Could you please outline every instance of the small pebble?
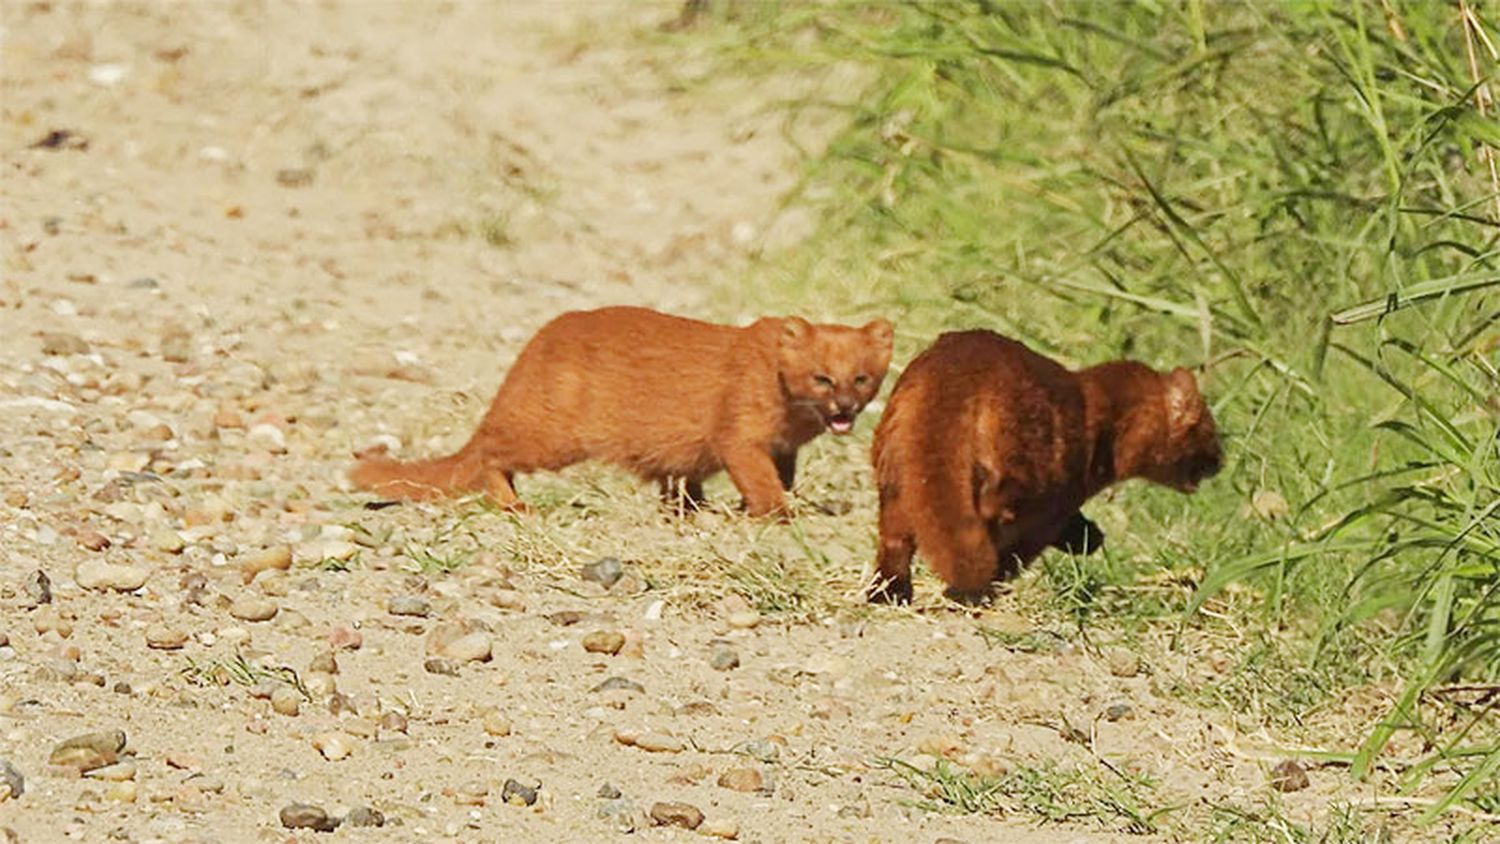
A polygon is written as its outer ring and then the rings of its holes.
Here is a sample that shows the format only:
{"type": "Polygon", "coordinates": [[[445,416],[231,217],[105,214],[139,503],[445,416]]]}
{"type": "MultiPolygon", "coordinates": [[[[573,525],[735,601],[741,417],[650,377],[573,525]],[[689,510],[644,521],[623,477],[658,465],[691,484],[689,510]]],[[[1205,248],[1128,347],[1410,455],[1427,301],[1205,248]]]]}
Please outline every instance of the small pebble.
{"type": "Polygon", "coordinates": [[[387,610],[390,614],[400,616],[427,617],[431,611],[431,604],[425,597],[418,595],[399,595],[391,598],[387,603],[387,610]]]}
{"type": "Polygon", "coordinates": [[[251,427],[246,434],[246,438],[249,443],[267,451],[278,454],[286,452],[285,435],[279,427],[268,423],[261,423],[251,427]]]}
{"type": "Polygon", "coordinates": [[[126,733],[120,729],[83,734],[72,737],[54,746],[49,756],[49,764],[76,768],[84,772],[115,763],[127,743],[126,733]]]}
{"type": "Polygon", "coordinates": [[[447,622],[435,625],[429,633],[426,642],[425,648],[428,655],[458,662],[487,661],[491,658],[492,644],[489,634],[481,631],[467,632],[467,627],[463,624],[447,622]]]}
{"type": "Polygon", "coordinates": [[[580,571],[580,576],[583,580],[600,584],[607,589],[615,584],[624,574],[624,566],[618,559],[611,557],[605,557],[596,562],[583,566],[580,571]]]}
{"type": "Polygon", "coordinates": [[[31,572],[27,577],[24,584],[24,589],[28,597],[34,605],[50,604],[52,600],[51,581],[47,574],[39,569],[31,572]]]}
{"type": "Polygon", "coordinates": [[[180,534],[176,531],[169,528],[160,528],[153,531],[150,536],[150,543],[153,548],[166,553],[175,554],[181,553],[185,547],[185,543],[180,534]]]}
{"type": "Polygon", "coordinates": [[[512,729],[511,724],[508,718],[498,711],[491,711],[484,716],[483,723],[483,728],[486,734],[497,737],[510,736],[512,729]]]}
{"type": "Polygon", "coordinates": [[[0,759],[0,804],[9,799],[21,797],[25,791],[25,781],[23,776],[9,761],[0,759]]]}
{"type": "Polygon", "coordinates": [[[760,624],[762,620],[762,615],[757,611],[753,609],[731,613],[726,620],[730,627],[741,629],[750,629],[754,628],[760,624]]]}
{"type": "Polygon", "coordinates": [[[1140,661],[1138,656],[1131,650],[1121,647],[1114,647],[1109,650],[1106,657],[1110,673],[1115,676],[1124,678],[1136,676],[1140,669],[1140,661]]]}
{"type": "Polygon", "coordinates": [[[300,188],[313,184],[313,172],[305,168],[284,168],[278,170],[275,175],[276,182],[283,187],[292,188],[300,188]]]}
{"type": "Polygon", "coordinates": [[[438,657],[429,657],[423,662],[424,671],[431,674],[459,677],[459,664],[454,660],[438,657]]]}
{"type": "Polygon", "coordinates": [[[648,732],[635,737],[634,746],[646,751],[656,753],[678,753],[685,749],[686,745],[682,739],[665,733],[655,732],[648,732]]]}
{"type": "Polygon", "coordinates": [[[629,691],[641,694],[645,693],[644,687],[639,683],[624,677],[614,676],[606,679],[592,688],[591,692],[598,693],[616,691],[629,691]]]}
{"type": "Polygon", "coordinates": [[[507,779],[503,785],[501,798],[504,803],[512,805],[519,805],[530,806],[536,803],[538,796],[538,787],[528,786],[514,779],[507,779]]]}
{"type": "Polygon", "coordinates": [[[270,698],[272,709],[279,714],[290,717],[295,717],[300,713],[301,696],[295,689],[286,685],[280,685],[273,691],[270,698]]]}
{"type": "Polygon", "coordinates": [[[737,840],[739,835],[739,824],[733,820],[720,818],[706,821],[696,830],[704,835],[725,840],[737,840]]]}
{"type": "Polygon", "coordinates": [[[624,798],[613,798],[605,801],[596,812],[596,816],[611,823],[619,831],[626,834],[636,831],[638,814],[633,802],[624,798]]]}
{"type": "Polygon", "coordinates": [[[613,655],[618,653],[625,644],[625,636],[621,633],[613,631],[596,631],[586,635],[581,642],[585,651],[613,655]]]}
{"type": "Polygon", "coordinates": [[[1122,703],[1116,703],[1107,707],[1104,713],[1106,720],[1111,722],[1115,722],[1133,715],[1133,707],[1128,704],[1122,703]]]}
{"type": "Polygon", "coordinates": [[[746,743],[741,749],[749,755],[764,762],[774,762],[779,758],[781,750],[780,744],[770,739],[758,739],[746,743]]]}
{"type": "Polygon", "coordinates": [[[113,782],[106,793],[106,797],[113,802],[124,803],[134,803],[138,795],[138,785],[132,780],[113,782]]]}
{"type": "Polygon", "coordinates": [[[312,746],[326,759],[330,761],[339,761],[348,757],[353,752],[353,740],[338,732],[329,732],[316,735],[311,739],[312,746]]]}
{"type": "Polygon", "coordinates": [[[714,670],[725,671],[735,669],[741,664],[737,652],[730,648],[721,646],[715,649],[710,658],[710,665],[714,670]]]}
{"type": "Polygon", "coordinates": [[[330,674],[337,674],[339,669],[334,651],[324,651],[313,657],[309,662],[308,669],[311,672],[320,672],[330,674]]]}
{"type": "Polygon", "coordinates": [[[270,548],[248,555],[239,561],[238,566],[242,573],[244,582],[250,582],[256,575],[265,570],[288,570],[293,560],[293,553],[291,547],[283,545],[270,548]]]}
{"type": "Polygon", "coordinates": [[[704,822],[704,814],[697,808],[689,804],[677,802],[657,802],[652,805],[649,815],[654,824],[661,826],[675,826],[691,830],[697,829],[704,822]]]}
{"type": "Polygon", "coordinates": [[[163,650],[174,650],[181,649],[186,643],[188,639],[187,634],[180,630],[163,624],[153,624],[146,629],[145,634],[146,643],[149,648],[163,650]]]}
{"type": "Polygon", "coordinates": [[[77,535],[77,541],[78,545],[86,550],[98,552],[111,547],[111,541],[104,535],[96,531],[85,531],[77,535]]]}
{"type": "Polygon", "coordinates": [[[630,597],[644,592],[647,587],[645,581],[633,572],[627,572],[608,589],[609,594],[620,597],[630,597]]]}
{"type": "Polygon", "coordinates": [[[89,351],[89,345],[81,338],[74,334],[59,332],[43,332],[42,337],[42,354],[52,356],[86,355],[89,351]]]}
{"type": "Polygon", "coordinates": [[[350,810],[343,820],[342,824],[347,827],[383,827],[386,822],[385,816],[378,810],[364,805],[350,810]]]}
{"type": "Polygon", "coordinates": [[[134,779],[136,775],[136,762],[128,757],[118,762],[90,770],[84,776],[91,778],[116,782],[134,779]]]}
{"type": "Polygon", "coordinates": [[[616,799],[622,796],[622,792],[617,787],[610,783],[604,783],[598,791],[596,796],[605,799],[616,799]]]}
{"type": "Polygon", "coordinates": [[[74,573],[75,582],[84,589],[102,591],[110,590],[128,592],[141,588],[150,576],[150,569],[138,566],[111,564],[98,559],[88,559],[78,565],[74,573]]]}
{"type": "Polygon", "coordinates": [[[1270,784],[1275,790],[1285,793],[1295,792],[1307,788],[1310,783],[1305,769],[1295,760],[1289,759],[1281,762],[1272,770],[1270,784]]]}
{"type": "Polygon", "coordinates": [[[757,768],[749,767],[737,767],[726,770],[717,780],[717,785],[722,788],[745,793],[753,793],[763,790],[765,783],[763,775],[757,768]]]}
{"type": "Polygon", "coordinates": [[[359,631],[346,625],[340,625],[331,629],[327,637],[330,647],[336,650],[357,650],[361,648],[363,643],[363,636],[359,631]]]}
{"type": "Polygon", "coordinates": [[[471,780],[460,785],[454,789],[452,795],[455,802],[460,805],[483,806],[488,793],[488,787],[483,781],[471,780]]]}
{"type": "Polygon", "coordinates": [[[230,616],[243,621],[260,622],[269,620],[277,615],[279,608],[275,602],[263,597],[248,594],[235,599],[228,609],[230,616]]]}
{"type": "Polygon", "coordinates": [[[379,722],[380,729],[392,732],[406,733],[408,730],[408,720],[406,716],[401,713],[393,711],[387,711],[381,715],[379,722]]]}
{"type": "Polygon", "coordinates": [[[299,803],[294,803],[282,808],[279,813],[279,818],[283,827],[290,829],[311,829],[324,832],[332,832],[338,825],[338,821],[330,818],[325,810],[315,805],[299,803]]]}

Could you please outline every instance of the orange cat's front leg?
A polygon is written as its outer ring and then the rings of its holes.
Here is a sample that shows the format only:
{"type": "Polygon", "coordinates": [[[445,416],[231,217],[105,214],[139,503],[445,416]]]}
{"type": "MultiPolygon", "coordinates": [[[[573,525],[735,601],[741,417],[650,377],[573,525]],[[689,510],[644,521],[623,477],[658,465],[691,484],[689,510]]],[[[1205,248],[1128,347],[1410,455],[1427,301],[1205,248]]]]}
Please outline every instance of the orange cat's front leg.
{"type": "Polygon", "coordinates": [[[751,516],[786,515],[784,496],[777,467],[768,450],[750,445],[731,445],[721,451],[722,461],[731,479],[742,495],[748,512],[751,516]]]}

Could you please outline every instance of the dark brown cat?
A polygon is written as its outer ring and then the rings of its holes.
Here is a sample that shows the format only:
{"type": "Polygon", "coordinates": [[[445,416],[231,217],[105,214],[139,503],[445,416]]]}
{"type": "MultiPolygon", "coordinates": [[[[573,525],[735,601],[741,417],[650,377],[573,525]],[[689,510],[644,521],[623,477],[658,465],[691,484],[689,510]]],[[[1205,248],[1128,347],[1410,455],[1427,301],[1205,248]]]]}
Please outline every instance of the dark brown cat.
{"type": "Polygon", "coordinates": [[[402,464],[378,454],[367,455],[351,472],[356,485],[395,498],[426,498],[480,489],[501,507],[520,507],[512,482],[513,474],[556,469],[591,459],[618,465],[660,484],[668,496],[680,480],[692,504],[702,497],[702,480],[726,468],[753,516],[784,511],[784,492],[793,486],[797,449],[826,429],[840,435],[852,431],[856,415],[878,391],[890,362],[892,335],[891,323],[878,319],[862,327],[811,324],[800,318],[763,318],[746,327],[716,325],[630,306],[563,314],[544,326],[524,347],[470,441],[453,456],[402,464]]]}
{"type": "Polygon", "coordinates": [[[1220,469],[1221,453],[1213,418],[1188,369],[1161,373],[1134,361],[1111,362],[1074,372],[1012,340],[985,330],[945,333],[902,372],[876,431],[873,456],[880,499],[877,575],[868,593],[872,601],[910,601],[910,561],[918,550],[957,597],[971,598],[985,592],[993,580],[1011,576],[1050,545],[1086,554],[1102,543],[1102,535],[1078,510],[1088,498],[1113,483],[1139,476],[1189,493],[1220,469]]]}

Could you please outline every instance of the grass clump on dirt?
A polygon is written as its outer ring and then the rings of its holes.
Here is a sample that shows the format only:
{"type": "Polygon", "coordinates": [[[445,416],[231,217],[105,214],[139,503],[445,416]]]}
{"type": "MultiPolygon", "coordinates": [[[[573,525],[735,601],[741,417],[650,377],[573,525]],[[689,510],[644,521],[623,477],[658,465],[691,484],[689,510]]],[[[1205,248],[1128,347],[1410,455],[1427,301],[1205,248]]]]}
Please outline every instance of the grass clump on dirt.
{"type": "Polygon", "coordinates": [[[890,315],[898,321],[898,365],[948,327],[990,327],[1074,366],[1120,357],[1197,367],[1226,441],[1226,469],[1193,498],[1132,484],[1088,505],[1111,539],[1104,554],[1087,560],[1045,559],[1022,582],[1077,623],[1167,629],[1186,619],[1180,648],[1209,640],[1234,655],[1219,700],[1294,723],[1361,683],[1389,689],[1345,758],[1355,778],[1393,759],[1395,789],[1437,795],[1414,803],[1426,822],[1453,808],[1492,812],[1500,760],[1495,684],[1500,667],[1500,129],[1492,96],[1500,57],[1493,8],[1461,0],[1437,2],[1142,3],[937,1],[918,3],[723,1],[682,38],[718,46],[723,61],[712,73],[796,73],[825,81],[816,93],[778,103],[791,138],[809,121],[842,120],[826,147],[809,153],[800,189],[787,206],[815,212],[815,234],[803,247],[762,260],[740,291],[747,306],[839,316],[890,315]],[[1270,675],[1276,694],[1240,694],[1270,675]]]}
{"type": "Polygon", "coordinates": [[[896,774],[905,784],[924,796],[915,804],[932,811],[1000,815],[1022,811],[1046,820],[1059,821],[1091,820],[1105,827],[1134,834],[1160,832],[1159,817],[1163,812],[1143,809],[1150,798],[1151,784],[1147,778],[1125,774],[1112,768],[1020,767],[1001,776],[982,775],[938,759],[925,768],[899,758],[878,759],[878,766],[896,774]]]}

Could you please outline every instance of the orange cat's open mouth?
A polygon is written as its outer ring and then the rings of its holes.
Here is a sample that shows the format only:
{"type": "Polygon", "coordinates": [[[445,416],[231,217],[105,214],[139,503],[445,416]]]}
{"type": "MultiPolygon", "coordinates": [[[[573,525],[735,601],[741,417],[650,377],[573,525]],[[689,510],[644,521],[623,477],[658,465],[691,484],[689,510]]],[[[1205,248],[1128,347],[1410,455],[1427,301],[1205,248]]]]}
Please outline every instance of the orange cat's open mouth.
{"type": "Polygon", "coordinates": [[[854,416],[851,414],[841,414],[831,416],[827,418],[827,426],[829,430],[836,434],[846,434],[852,431],[854,424],[854,416]]]}

